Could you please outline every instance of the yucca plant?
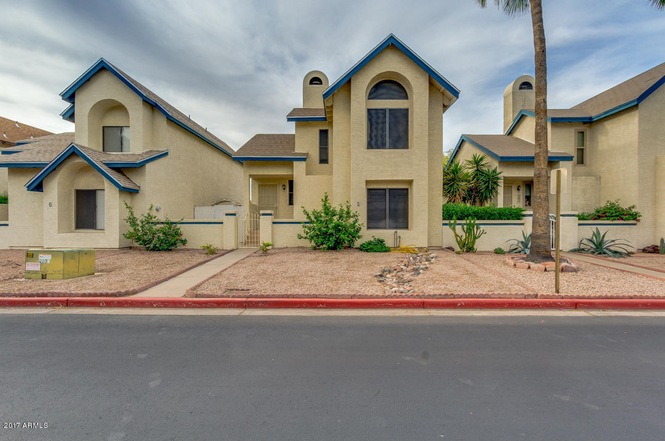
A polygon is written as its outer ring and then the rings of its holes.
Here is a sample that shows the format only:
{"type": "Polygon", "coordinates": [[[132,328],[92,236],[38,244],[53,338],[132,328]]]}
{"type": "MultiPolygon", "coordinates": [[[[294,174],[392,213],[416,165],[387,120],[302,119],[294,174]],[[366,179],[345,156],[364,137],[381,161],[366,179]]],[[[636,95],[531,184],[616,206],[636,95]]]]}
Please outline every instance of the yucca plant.
{"type": "Polygon", "coordinates": [[[511,245],[510,246],[507,253],[520,254],[529,254],[531,245],[531,233],[527,234],[522,230],[522,239],[512,239],[507,242],[511,245]]]}
{"type": "Polygon", "coordinates": [[[577,248],[570,250],[572,252],[578,252],[599,255],[605,255],[611,257],[624,257],[630,254],[630,243],[622,239],[606,239],[607,231],[601,234],[599,228],[595,228],[591,237],[580,240],[577,248]]]}
{"type": "Polygon", "coordinates": [[[443,172],[443,194],[447,201],[453,203],[457,203],[464,202],[465,198],[470,182],[470,178],[469,174],[465,169],[463,165],[456,161],[445,165],[443,172]]]}

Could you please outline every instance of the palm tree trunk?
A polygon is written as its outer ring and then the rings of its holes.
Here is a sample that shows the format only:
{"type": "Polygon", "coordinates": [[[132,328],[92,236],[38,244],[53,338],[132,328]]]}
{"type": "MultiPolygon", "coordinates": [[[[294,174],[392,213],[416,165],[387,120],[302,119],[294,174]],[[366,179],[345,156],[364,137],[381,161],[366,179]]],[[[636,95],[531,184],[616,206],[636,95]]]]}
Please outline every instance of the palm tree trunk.
{"type": "Polygon", "coordinates": [[[550,245],[549,206],[548,173],[548,144],[547,109],[547,78],[546,45],[542,12],[541,0],[529,0],[532,19],[533,34],[534,38],[535,78],[535,145],[534,168],[533,217],[532,238],[530,256],[530,260],[538,262],[552,260],[550,245]]]}

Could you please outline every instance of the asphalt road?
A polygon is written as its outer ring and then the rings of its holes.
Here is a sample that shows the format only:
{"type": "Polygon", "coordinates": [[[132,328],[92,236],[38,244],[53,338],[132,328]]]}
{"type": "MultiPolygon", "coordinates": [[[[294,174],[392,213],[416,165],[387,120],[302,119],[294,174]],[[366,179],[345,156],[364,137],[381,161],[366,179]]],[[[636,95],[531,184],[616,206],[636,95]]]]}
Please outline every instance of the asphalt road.
{"type": "Polygon", "coordinates": [[[665,440],[665,321],[664,317],[308,317],[2,315],[0,321],[0,440],[417,440],[665,440]]]}

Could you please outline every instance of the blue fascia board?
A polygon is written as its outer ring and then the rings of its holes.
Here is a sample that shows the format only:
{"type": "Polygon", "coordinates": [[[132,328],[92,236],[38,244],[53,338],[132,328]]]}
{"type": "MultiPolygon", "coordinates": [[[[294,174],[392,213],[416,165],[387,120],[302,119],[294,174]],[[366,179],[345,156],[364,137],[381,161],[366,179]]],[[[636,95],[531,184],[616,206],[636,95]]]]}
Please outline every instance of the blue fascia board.
{"type": "Polygon", "coordinates": [[[77,147],[76,144],[72,143],[64,150],[60,153],[43,169],[28,182],[25,186],[28,191],[41,191],[43,180],[66,159],[73,154],[77,155],[113,184],[117,188],[122,191],[133,193],[138,193],[137,189],[125,187],[112,177],[105,170],[101,168],[86,154],[77,147]]]}
{"type": "MultiPolygon", "coordinates": [[[[532,155],[530,156],[503,156],[499,157],[501,162],[534,162],[534,156],[532,155]]],[[[548,156],[548,162],[565,162],[574,160],[572,156],[548,156]]]]}
{"type": "Polygon", "coordinates": [[[72,122],[75,122],[75,117],[74,119],[75,113],[75,106],[74,104],[70,104],[60,115],[64,120],[72,122]]]}
{"type": "Polygon", "coordinates": [[[324,116],[312,116],[308,117],[287,117],[287,122],[326,122],[327,120],[328,119],[324,116]]]}
{"type": "Polygon", "coordinates": [[[277,161],[298,162],[302,162],[306,161],[307,157],[282,157],[260,156],[241,156],[239,157],[234,157],[235,160],[242,161],[277,161]]]}
{"type": "Polygon", "coordinates": [[[140,161],[134,162],[121,162],[103,161],[104,164],[110,168],[138,168],[142,167],[147,164],[163,157],[168,156],[168,151],[164,151],[144,159],[140,161]]]}
{"type": "MultiPolygon", "coordinates": [[[[534,162],[534,155],[518,156],[500,156],[480,144],[472,139],[465,135],[462,135],[449,159],[448,164],[452,161],[461,146],[463,141],[465,141],[471,144],[489,156],[501,162],[534,162]]],[[[548,156],[548,162],[560,162],[573,161],[573,155],[567,155],[565,156],[548,156]]]]}
{"type": "Polygon", "coordinates": [[[464,141],[469,139],[465,135],[461,135],[460,138],[457,143],[447,163],[448,164],[452,163],[463,142],[464,141]]]}
{"type": "MultiPolygon", "coordinates": [[[[221,146],[197,132],[192,128],[173,117],[169,112],[156,102],[148,97],[142,92],[130,81],[107,62],[104,58],[101,58],[72,84],[60,94],[63,100],[67,101],[73,105],[75,101],[75,91],[102,69],[106,69],[121,81],[144,101],[157,109],[170,121],[181,127],[210,145],[229,156],[234,155],[221,146]]],[[[71,109],[73,115],[73,106],[71,106],[61,114],[65,119],[65,114],[71,109]]]]}
{"type": "Polygon", "coordinates": [[[23,150],[7,150],[4,149],[0,150],[0,155],[10,155],[18,153],[19,153],[23,150]]]}
{"type": "Polygon", "coordinates": [[[455,153],[456,154],[457,150],[461,145],[462,141],[466,141],[479,149],[489,156],[501,162],[501,157],[494,152],[488,149],[465,135],[462,135],[455,150],[451,156],[451,160],[455,153]]]}
{"type": "Polygon", "coordinates": [[[48,163],[46,162],[27,162],[21,163],[17,162],[15,163],[0,163],[0,168],[42,168],[48,165],[48,163]]]}
{"type": "Polygon", "coordinates": [[[422,69],[439,84],[456,98],[459,98],[460,91],[412,50],[401,41],[393,34],[391,33],[378,45],[353,66],[341,77],[337,80],[323,92],[323,97],[324,101],[328,98],[347,82],[361,69],[373,59],[388,46],[393,45],[401,51],[422,69]]]}

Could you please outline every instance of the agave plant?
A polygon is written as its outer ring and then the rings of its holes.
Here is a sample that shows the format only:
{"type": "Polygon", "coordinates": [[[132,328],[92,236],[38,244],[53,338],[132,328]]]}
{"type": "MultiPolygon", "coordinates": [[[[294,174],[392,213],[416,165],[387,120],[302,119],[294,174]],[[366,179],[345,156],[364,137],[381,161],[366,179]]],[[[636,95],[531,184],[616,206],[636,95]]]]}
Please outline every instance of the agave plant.
{"type": "Polygon", "coordinates": [[[579,243],[577,248],[570,250],[572,252],[576,252],[587,253],[597,255],[604,255],[612,257],[624,257],[630,254],[630,243],[622,239],[606,239],[607,230],[601,234],[599,228],[595,228],[591,237],[582,239],[579,243]]]}
{"type": "Polygon", "coordinates": [[[529,254],[531,245],[531,233],[527,234],[522,230],[522,239],[512,239],[507,242],[509,243],[513,242],[508,249],[508,253],[525,254],[529,254]]]}

